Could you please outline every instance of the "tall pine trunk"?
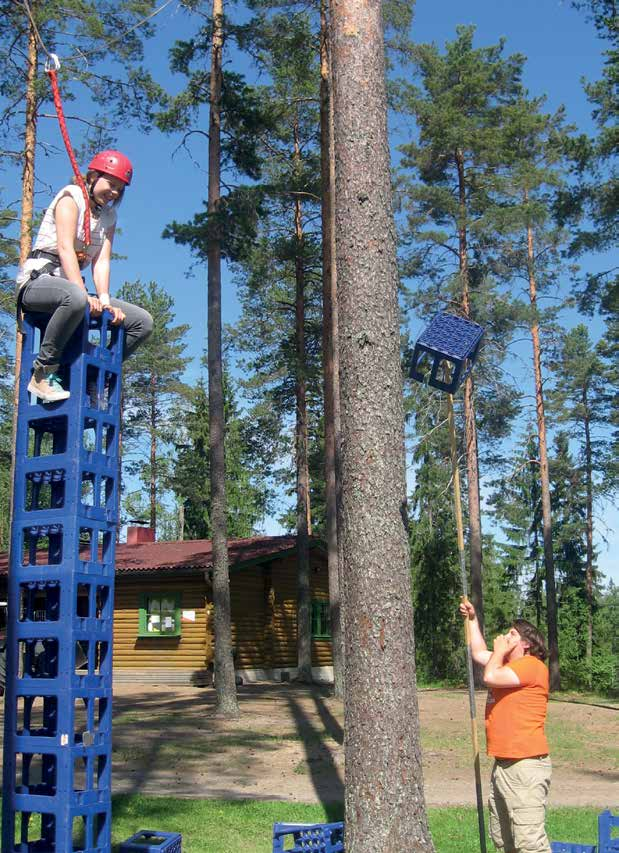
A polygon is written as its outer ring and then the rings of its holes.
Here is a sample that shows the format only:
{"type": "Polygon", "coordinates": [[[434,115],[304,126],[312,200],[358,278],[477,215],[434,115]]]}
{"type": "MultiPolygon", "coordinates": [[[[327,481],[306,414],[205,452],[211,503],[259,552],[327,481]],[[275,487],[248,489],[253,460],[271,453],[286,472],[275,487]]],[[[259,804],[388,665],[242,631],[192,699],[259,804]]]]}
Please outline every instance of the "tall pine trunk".
{"type": "Polygon", "coordinates": [[[593,577],[593,562],[594,558],[593,537],[593,489],[592,456],[590,417],[586,384],[582,391],[583,421],[585,436],[585,466],[586,488],[586,572],[585,581],[587,608],[587,632],[586,641],[587,685],[591,690],[592,684],[593,619],[594,592],[593,577]]]}
{"type": "MultiPolygon", "coordinates": [[[[30,22],[28,33],[28,51],[25,104],[25,131],[23,157],[22,182],[22,207],[20,225],[20,264],[24,263],[30,253],[32,242],[33,203],[34,193],[35,159],[37,120],[36,80],[38,67],[36,32],[30,22]]],[[[35,8],[35,3],[31,3],[31,8],[34,14],[35,8]]]]}
{"type": "Polygon", "coordinates": [[[157,516],[157,419],[156,396],[156,378],[154,374],[151,374],[150,381],[150,477],[149,489],[150,509],[150,528],[154,531],[156,530],[157,516]]]}
{"type": "MultiPolygon", "coordinates": [[[[552,531],[552,520],[548,461],[541,361],[541,353],[537,315],[537,290],[535,274],[534,245],[533,231],[530,224],[527,228],[527,254],[530,302],[532,311],[531,332],[533,356],[537,426],[538,432],[540,482],[542,499],[543,543],[545,573],[550,685],[551,690],[560,690],[560,682],[556,593],[552,531]]],[[[527,202],[526,192],[523,200],[527,202]]]]}
{"type": "MultiPolygon", "coordinates": [[[[295,388],[296,398],[296,467],[297,489],[297,553],[298,575],[297,616],[297,644],[298,666],[297,681],[312,683],[311,603],[309,543],[311,528],[308,451],[308,426],[306,374],[305,325],[305,283],[304,238],[301,200],[296,197],[294,205],[295,249],[295,329],[296,363],[295,388]]],[[[294,129],[294,160],[300,159],[299,127],[295,117],[294,129]]]]}
{"type": "Polygon", "coordinates": [[[392,211],[381,0],[333,0],[331,26],[333,55],[336,182],[335,206],[337,254],[342,438],[342,537],[346,580],[345,621],[345,679],[346,853],[387,853],[408,850],[424,853],[432,850],[423,791],[414,652],[413,617],[407,523],[402,372],[401,373],[396,238],[392,211]]]}
{"type": "MultiPolygon", "coordinates": [[[[214,665],[216,696],[216,714],[229,718],[239,716],[231,635],[231,612],[228,563],[224,440],[225,436],[222,356],[221,277],[221,252],[219,227],[210,217],[207,255],[208,267],[208,366],[209,388],[209,440],[213,581],[214,627],[215,644],[214,665]]],[[[220,204],[221,110],[223,28],[223,0],[213,0],[212,12],[213,24],[210,85],[209,150],[208,211],[211,218],[216,215],[220,204]]]]}
{"type": "MultiPolygon", "coordinates": [[[[471,596],[482,632],[484,627],[483,598],[483,563],[478,448],[474,398],[474,383],[471,373],[464,382],[463,393],[467,479],[469,544],[471,596]]],[[[459,207],[460,217],[458,228],[459,246],[459,269],[460,275],[462,307],[464,316],[471,319],[470,290],[468,260],[467,211],[465,181],[464,158],[461,151],[457,150],[455,154],[458,176],[459,207]]],[[[483,674],[480,666],[475,666],[475,681],[478,687],[483,685],[483,674]]]]}
{"type": "MultiPolygon", "coordinates": [[[[37,117],[36,81],[38,68],[38,60],[36,31],[31,20],[28,25],[25,112],[25,124],[22,178],[20,235],[20,266],[24,263],[30,253],[32,245],[32,233],[37,117]]],[[[13,514],[13,497],[15,462],[15,452],[19,395],[19,381],[21,369],[23,338],[16,324],[15,358],[14,369],[15,376],[13,398],[12,444],[10,483],[9,531],[13,514]]],[[[31,10],[34,16],[36,9],[36,3],[32,1],[31,10]]],[[[9,533],[9,549],[11,538],[9,533]]]]}
{"type": "Polygon", "coordinates": [[[344,694],[343,673],[342,608],[341,603],[338,518],[340,422],[339,401],[339,362],[337,350],[337,284],[335,254],[335,226],[333,212],[333,195],[335,179],[333,140],[332,94],[328,40],[327,0],[321,0],[321,35],[320,51],[321,69],[320,102],[322,205],[323,360],[324,392],[324,443],[325,465],[326,527],[329,587],[331,637],[334,673],[334,695],[341,700],[344,694]]]}

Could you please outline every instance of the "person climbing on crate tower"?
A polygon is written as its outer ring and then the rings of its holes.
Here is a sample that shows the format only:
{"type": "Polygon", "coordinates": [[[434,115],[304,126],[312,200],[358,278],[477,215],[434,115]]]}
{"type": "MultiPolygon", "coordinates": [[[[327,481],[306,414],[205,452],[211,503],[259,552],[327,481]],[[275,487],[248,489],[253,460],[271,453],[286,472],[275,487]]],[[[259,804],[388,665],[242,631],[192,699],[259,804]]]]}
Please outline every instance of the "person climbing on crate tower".
{"type": "Polygon", "coordinates": [[[545,828],[545,817],[552,770],[545,728],[549,690],[549,673],[544,661],[547,656],[544,638],[535,626],[523,619],[516,619],[508,632],[495,638],[492,652],[488,649],[480,628],[474,606],[465,597],[459,606],[460,614],[469,621],[472,658],[484,668],[484,682],[489,689],[485,715],[486,723],[487,751],[495,760],[491,775],[491,792],[489,797],[490,833],[495,846],[504,853],[552,853],[545,828]]]}
{"type": "Polygon", "coordinates": [[[83,190],[75,183],[63,187],[56,195],[45,213],[32,252],[18,273],[18,306],[25,311],[51,315],[41,342],[28,389],[45,403],[67,399],[71,393],[62,387],[58,372],[66,345],[84,316],[85,308],[89,308],[91,316],[100,316],[105,309],[112,314],[112,324],[123,325],[125,332],[123,358],[127,357],[152,333],[153,323],[151,315],[144,308],[110,297],[110,266],[118,206],[133,177],[133,167],[128,158],[119,151],[106,150],[96,154],[91,160],[84,181],[88,196],[88,209],[83,190]],[[96,295],[89,296],[81,273],[91,264],[96,295]],[[90,229],[86,229],[86,218],[90,223],[90,229]]]}

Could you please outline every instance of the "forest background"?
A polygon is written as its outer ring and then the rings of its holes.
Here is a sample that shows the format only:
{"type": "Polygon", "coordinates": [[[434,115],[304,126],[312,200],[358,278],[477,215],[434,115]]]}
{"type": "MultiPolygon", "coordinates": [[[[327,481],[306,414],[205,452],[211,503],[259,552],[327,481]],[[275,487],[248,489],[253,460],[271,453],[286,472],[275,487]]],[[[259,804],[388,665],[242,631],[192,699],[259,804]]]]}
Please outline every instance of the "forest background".
{"type": "MultiPolygon", "coordinates": [[[[478,469],[479,524],[471,525],[475,502],[466,503],[469,536],[477,535],[487,632],[499,631],[518,612],[547,629],[547,574],[531,330],[537,327],[546,411],[558,641],[563,686],[616,691],[619,660],[619,563],[617,559],[617,363],[616,204],[617,26],[613,3],[469,3],[464,21],[455,2],[385,3],[395,212],[400,241],[403,371],[409,371],[412,344],[428,319],[440,309],[462,311],[462,223],[466,221],[468,315],[486,327],[486,342],[475,379],[477,457],[471,466],[460,393],[456,408],[465,490],[478,469]],[[536,305],[530,302],[532,258],[537,291],[536,305]],[[527,230],[534,244],[527,255],[527,230]]],[[[61,57],[61,83],[72,139],[82,163],[97,149],[116,145],[134,160],[136,178],[121,207],[112,289],[151,309],[158,323],[154,338],[127,366],[124,409],[123,518],[147,520],[161,539],[210,537],[207,392],[203,359],[206,323],[205,262],[210,5],[198,3],[28,3],[1,2],[0,42],[7,70],[0,88],[2,115],[0,260],[2,267],[0,549],[7,543],[14,334],[14,277],[18,258],[24,109],[25,36],[33,13],[42,43],[61,57]]],[[[299,428],[308,427],[309,523],[313,534],[324,534],[319,101],[319,9],[315,4],[257,2],[227,7],[224,59],[224,297],[229,537],[295,530],[299,428]],[[295,345],[301,301],[304,348],[302,365],[295,345]],[[299,379],[305,386],[303,417],[299,418],[299,379]]],[[[406,380],[411,550],[419,675],[427,682],[462,678],[461,628],[453,607],[460,590],[444,399],[406,380]]],[[[71,174],[53,112],[39,43],[34,219],[71,174]]]]}

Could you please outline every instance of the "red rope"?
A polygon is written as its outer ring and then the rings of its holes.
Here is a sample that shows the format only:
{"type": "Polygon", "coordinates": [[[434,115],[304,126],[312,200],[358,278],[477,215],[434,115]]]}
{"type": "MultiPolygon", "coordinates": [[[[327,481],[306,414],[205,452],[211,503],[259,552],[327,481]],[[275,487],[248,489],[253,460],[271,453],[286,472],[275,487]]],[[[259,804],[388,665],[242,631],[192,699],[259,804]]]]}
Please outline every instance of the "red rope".
{"type": "Polygon", "coordinates": [[[55,68],[48,68],[46,70],[51,82],[54,103],[62,135],[68,155],[72,165],[76,180],[83,194],[85,202],[84,227],[84,241],[86,248],[91,244],[90,224],[90,198],[80,170],[70,141],[60,95],[55,68]]]}

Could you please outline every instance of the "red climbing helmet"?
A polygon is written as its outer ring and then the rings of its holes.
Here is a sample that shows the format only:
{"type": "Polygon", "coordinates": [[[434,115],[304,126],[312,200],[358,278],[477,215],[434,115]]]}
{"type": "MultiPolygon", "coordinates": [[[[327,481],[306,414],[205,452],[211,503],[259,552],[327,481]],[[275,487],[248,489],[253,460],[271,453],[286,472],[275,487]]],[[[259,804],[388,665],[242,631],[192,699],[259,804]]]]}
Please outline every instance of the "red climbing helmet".
{"type": "Polygon", "coordinates": [[[89,170],[95,170],[117,178],[122,181],[127,185],[131,184],[133,173],[133,168],[131,163],[127,157],[120,152],[115,150],[106,150],[96,154],[93,158],[89,165],[89,170]]]}

